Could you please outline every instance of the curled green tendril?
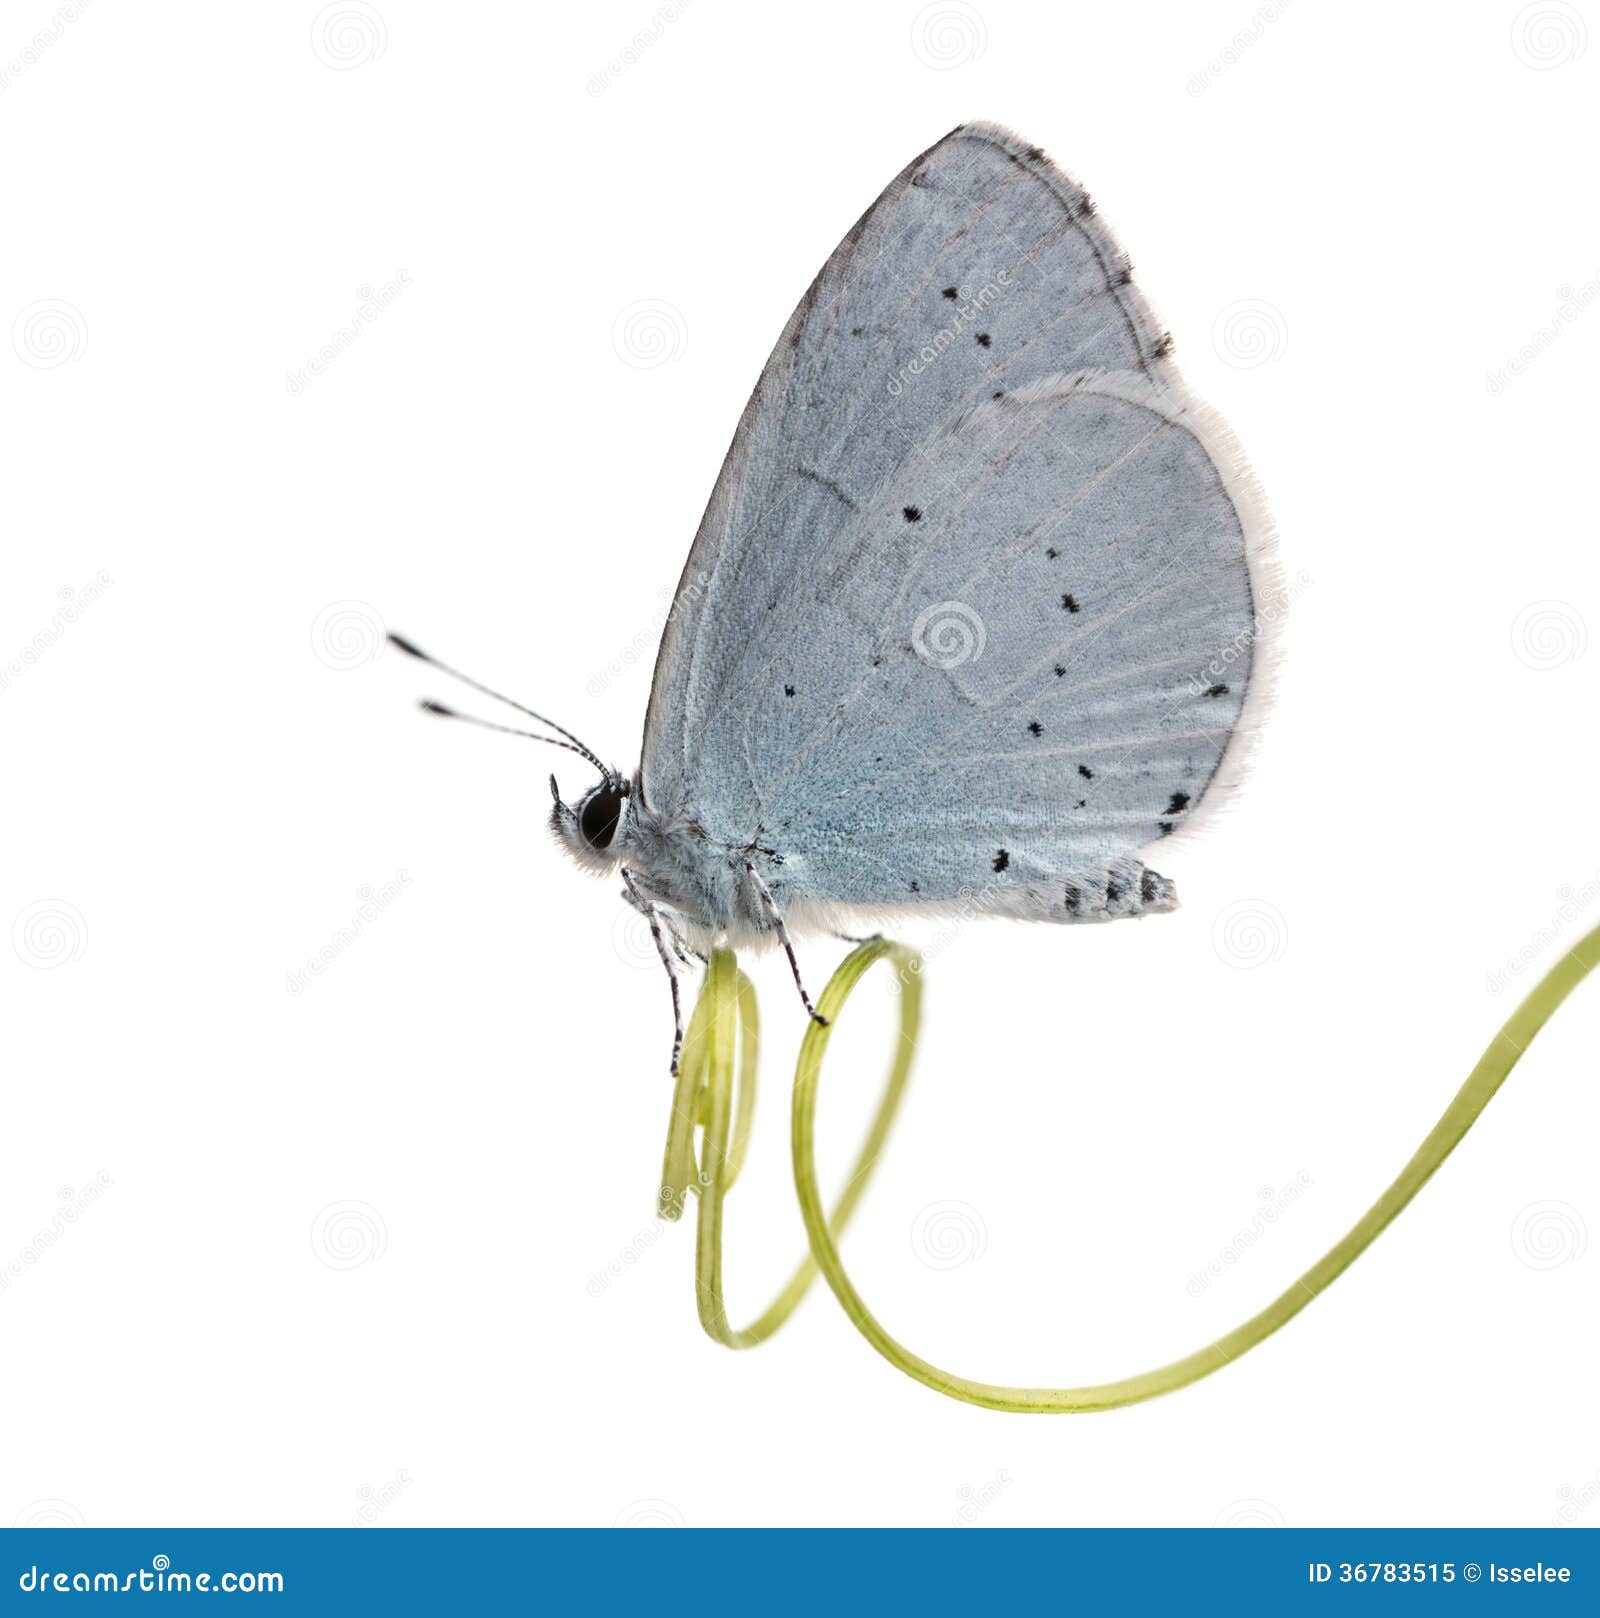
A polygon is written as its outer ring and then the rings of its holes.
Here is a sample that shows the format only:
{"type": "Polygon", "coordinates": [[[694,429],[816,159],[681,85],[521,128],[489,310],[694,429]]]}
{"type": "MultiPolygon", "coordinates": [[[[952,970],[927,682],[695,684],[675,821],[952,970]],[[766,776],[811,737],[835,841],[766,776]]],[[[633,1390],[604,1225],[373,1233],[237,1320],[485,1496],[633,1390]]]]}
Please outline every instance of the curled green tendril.
{"type": "Polygon", "coordinates": [[[903,1347],[872,1314],[847,1273],[836,1245],[880,1156],[908,1078],[921,1020],[921,960],[905,946],[874,938],[855,949],[834,973],[817,1005],[827,1023],[810,1025],[798,1058],[792,1102],[792,1151],[795,1182],[810,1250],[768,1309],[742,1331],[729,1327],[722,1295],[722,1220],[724,1202],[744,1160],[754,1111],[759,1030],[754,989],[728,950],[715,950],[685,1040],[663,1172],[662,1215],[677,1219],[689,1190],[699,1194],[696,1282],[700,1320],[710,1336],[732,1348],[751,1348],[773,1334],[790,1316],[820,1270],[854,1325],[884,1358],[911,1377],[952,1398],[998,1410],[1038,1413],[1086,1412],[1133,1404],[1182,1388],[1234,1361],[1292,1319],[1350,1265],[1407,1205],[1474,1124],[1536,1034],[1600,960],[1600,927],[1594,928],[1552,968],[1508,1018],[1428,1136],[1391,1184],[1344,1237],[1276,1299],[1233,1331],[1180,1360],[1122,1380],[1073,1388],[1012,1387],[981,1382],[942,1370],[903,1347]],[[880,1106],[831,1217],[825,1213],[815,1168],[815,1105],[823,1058],[847,1000],[864,974],[881,959],[891,962],[900,984],[900,1030],[880,1106]],[[695,1128],[701,1130],[701,1154],[695,1155],[695,1128]]]}

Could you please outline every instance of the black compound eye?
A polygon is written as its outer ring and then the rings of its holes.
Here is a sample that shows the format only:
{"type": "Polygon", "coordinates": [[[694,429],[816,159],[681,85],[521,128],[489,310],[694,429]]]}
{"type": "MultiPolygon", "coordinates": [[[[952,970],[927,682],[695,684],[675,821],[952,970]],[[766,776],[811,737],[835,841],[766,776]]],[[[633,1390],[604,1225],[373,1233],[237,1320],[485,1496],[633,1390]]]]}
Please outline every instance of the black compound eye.
{"type": "Polygon", "coordinates": [[[624,793],[606,786],[602,786],[593,790],[580,807],[578,819],[580,833],[587,844],[597,850],[605,850],[610,846],[616,834],[624,800],[624,793]]]}

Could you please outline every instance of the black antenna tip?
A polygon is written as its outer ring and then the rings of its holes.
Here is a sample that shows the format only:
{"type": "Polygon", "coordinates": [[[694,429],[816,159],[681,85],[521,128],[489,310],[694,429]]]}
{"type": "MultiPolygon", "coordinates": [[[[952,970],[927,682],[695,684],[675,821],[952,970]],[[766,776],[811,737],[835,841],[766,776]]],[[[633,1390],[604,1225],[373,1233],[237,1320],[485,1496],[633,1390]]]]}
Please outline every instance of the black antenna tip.
{"type": "Polygon", "coordinates": [[[387,640],[401,651],[417,659],[427,661],[427,655],[413,642],[391,630],[387,632],[387,640]]]}
{"type": "Polygon", "coordinates": [[[421,698],[418,703],[419,708],[428,713],[444,717],[458,717],[457,711],[431,698],[421,698]]]}

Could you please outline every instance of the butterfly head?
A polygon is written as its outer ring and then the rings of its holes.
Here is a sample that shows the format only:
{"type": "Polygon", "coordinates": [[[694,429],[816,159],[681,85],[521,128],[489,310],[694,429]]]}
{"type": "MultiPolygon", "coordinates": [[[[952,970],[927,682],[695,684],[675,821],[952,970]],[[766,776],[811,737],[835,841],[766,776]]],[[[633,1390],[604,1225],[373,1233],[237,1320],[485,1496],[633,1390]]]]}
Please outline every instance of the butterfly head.
{"type": "Polygon", "coordinates": [[[621,856],[628,839],[631,784],[617,772],[608,770],[601,780],[582,795],[573,807],[564,803],[554,774],[549,778],[553,802],[550,820],[551,830],[573,858],[588,869],[603,873],[613,868],[621,856]]]}

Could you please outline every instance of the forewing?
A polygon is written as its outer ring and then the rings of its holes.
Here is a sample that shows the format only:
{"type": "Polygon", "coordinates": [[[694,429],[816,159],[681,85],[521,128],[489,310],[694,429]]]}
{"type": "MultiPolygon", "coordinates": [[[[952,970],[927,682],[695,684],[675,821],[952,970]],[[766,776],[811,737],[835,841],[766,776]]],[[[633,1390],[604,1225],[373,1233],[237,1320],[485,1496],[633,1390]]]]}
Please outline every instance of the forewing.
{"type": "Polygon", "coordinates": [[[660,647],[644,739],[643,771],[647,797],[657,807],[708,813],[735,836],[753,832],[753,783],[740,777],[738,756],[723,757],[719,715],[756,676],[766,624],[796,580],[805,579],[816,551],[863,509],[933,428],[1000,389],[1015,389],[1041,377],[1086,368],[1162,372],[1162,339],[1128,278],[1127,266],[1084,192],[1032,148],[993,125],[960,127],[901,171],[842,241],[791,316],[745,409],[684,570],[660,647]]]}
{"type": "Polygon", "coordinates": [[[646,737],[645,786],[652,803],[688,810],[716,840],[778,849],[784,895],[873,904],[1045,891],[1068,873],[1106,869],[1185,823],[1222,769],[1252,681],[1256,609],[1251,566],[1262,544],[1221,426],[1187,400],[1114,245],[1080,192],[1033,150],[983,125],[957,131],[902,173],[845,240],[794,315],[747,410],[694,550],[663,649],[646,737]]]}

